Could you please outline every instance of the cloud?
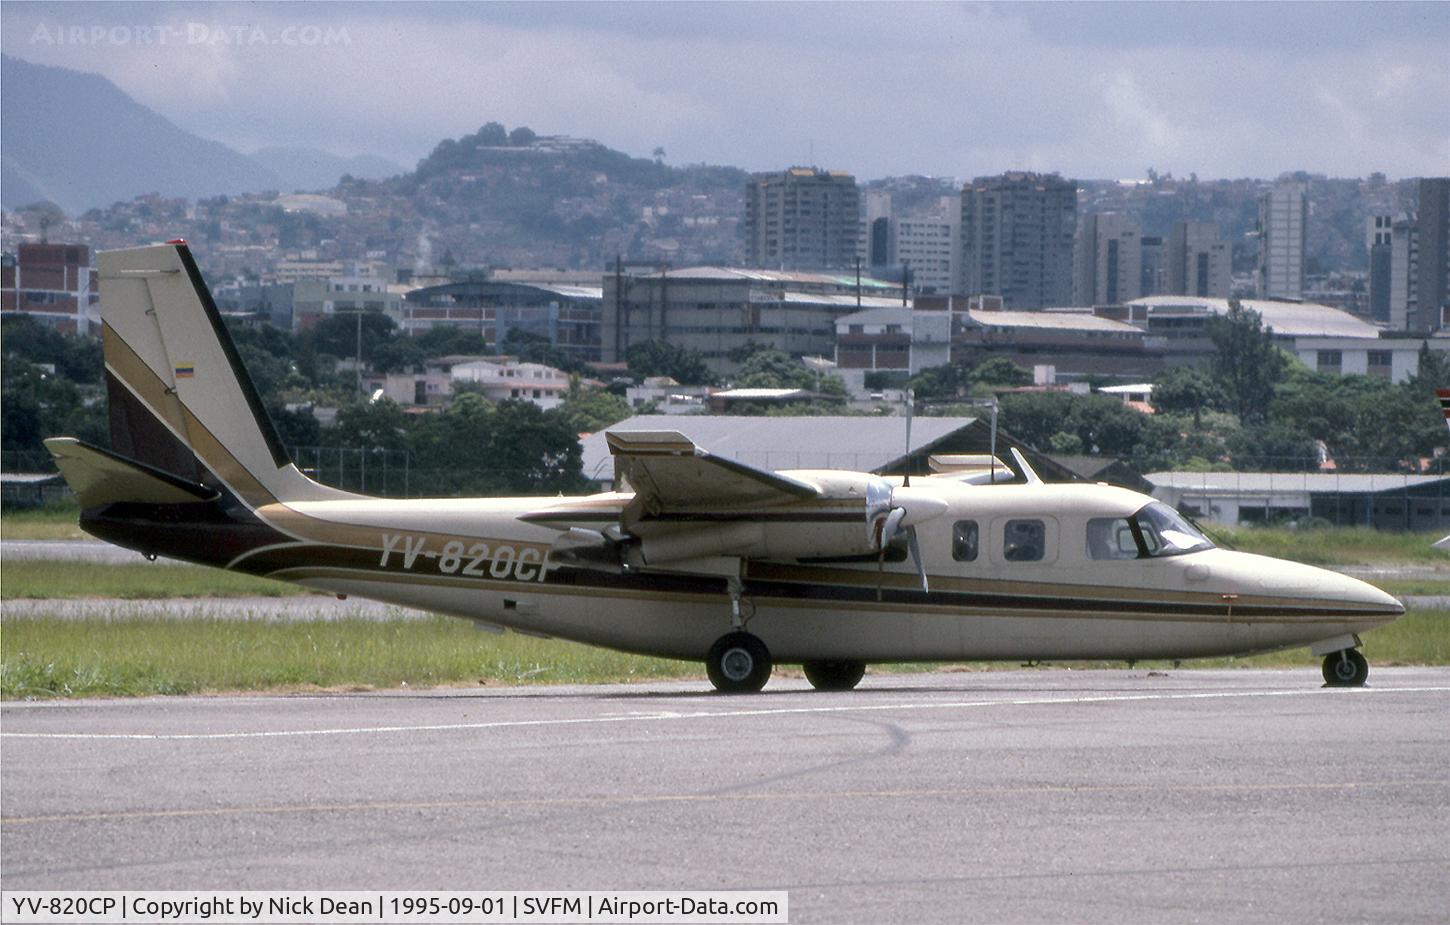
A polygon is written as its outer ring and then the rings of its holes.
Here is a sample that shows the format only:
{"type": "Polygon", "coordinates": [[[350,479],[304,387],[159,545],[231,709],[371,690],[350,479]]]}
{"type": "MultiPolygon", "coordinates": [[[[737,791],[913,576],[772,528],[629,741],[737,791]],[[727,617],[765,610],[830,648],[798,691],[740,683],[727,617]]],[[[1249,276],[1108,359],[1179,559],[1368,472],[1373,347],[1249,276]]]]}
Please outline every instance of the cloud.
{"type": "Polygon", "coordinates": [[[1444,173],[1450,127],[1450,4],[1254,4],[1252,17],[1235,4],[1098,5],[1022,4],[356,4],[104,5],[7,2],[0,10],[3,49],[27,60],[99,72],[184,127],[244,149],[270,145],[310,145],[343,154],[370,152],[411,163],[439,141],[493,121],[594,138],[639,156],[663,145],[672,162],[710,161],[766,170],[811,159],[862,177],[916,172],[965,178],[1016,167],[1055,170],[1074,177],[1135,177],[1147,166],[1204,176],[1271,176],[1293,168],[1343,175],[1444,173]],[[168,43],[34,43],[35,28],[166,27],[181,38],[168,43]],[[307,28],[318,42],[285,41],[307,28]]]}

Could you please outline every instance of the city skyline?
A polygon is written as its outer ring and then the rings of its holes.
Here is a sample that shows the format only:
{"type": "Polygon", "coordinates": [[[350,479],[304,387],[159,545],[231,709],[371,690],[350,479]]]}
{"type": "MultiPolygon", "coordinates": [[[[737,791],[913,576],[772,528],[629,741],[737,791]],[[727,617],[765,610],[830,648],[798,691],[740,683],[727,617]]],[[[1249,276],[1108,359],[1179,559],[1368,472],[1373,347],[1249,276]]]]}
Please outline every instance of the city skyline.
{"type": "Polygon", "coordinates": [[[757,171],[799,164],[847,170],[863,180],[912,173],[970,179],[1023,168],[1085,179],[1140,178],[1151,168],[1178,176],[1271,178],[1289,170],[1357,177],[1379,171],[1398,178],[1442,173],[1450,158],[1450,70],[1442,51],[1450,39],[1448,4],[1254,4],[1171,4],[876,5],[346,4],[91,5],[13,2],[2,9],[4,52],[35,63],[96,72],[182,127],[247,152],[274,145],[309,146],[345,155],[370,153],[411,166],[441,139],[472,132],[485,121],[591,138],[639,157],[663,147],[668,163],[718,162],[757,171]]]}

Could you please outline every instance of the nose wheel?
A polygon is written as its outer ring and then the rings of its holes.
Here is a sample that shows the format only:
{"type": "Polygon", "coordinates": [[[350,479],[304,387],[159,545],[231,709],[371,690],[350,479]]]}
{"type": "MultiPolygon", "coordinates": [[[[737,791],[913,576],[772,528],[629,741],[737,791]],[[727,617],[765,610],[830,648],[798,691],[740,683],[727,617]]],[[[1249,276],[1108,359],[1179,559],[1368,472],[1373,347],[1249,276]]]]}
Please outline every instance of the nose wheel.
{"type": "Polygon", "coordinates": [[[1327,687],[1360,687],[1365,684],[1369,669],[1367,659],[1356,649],[1346,649],[1328,654],[1323,659],[1322,672],[1327,687]]]}

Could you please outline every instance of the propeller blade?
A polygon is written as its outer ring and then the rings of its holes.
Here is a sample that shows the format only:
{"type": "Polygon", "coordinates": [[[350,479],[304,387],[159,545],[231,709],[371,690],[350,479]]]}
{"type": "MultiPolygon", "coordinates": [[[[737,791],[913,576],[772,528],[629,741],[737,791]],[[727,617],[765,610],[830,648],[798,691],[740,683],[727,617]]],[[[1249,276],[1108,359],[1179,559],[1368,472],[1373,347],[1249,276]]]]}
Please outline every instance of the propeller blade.
{"type": "Polygon", "coordinates": [[[929,593],[929,584],[922,557],[917,532],[915,526],[908,526],[906,530],[910,554],[916,566],[923,593],[929,593]]]}
{"type": "Polygon", "coordinates": [[[891,542],[902,528],[901,525],[908,511],[900,507],[895,507],[889,512],[884,521],[879,540],[879,547],[883,549],[891,542]]]}

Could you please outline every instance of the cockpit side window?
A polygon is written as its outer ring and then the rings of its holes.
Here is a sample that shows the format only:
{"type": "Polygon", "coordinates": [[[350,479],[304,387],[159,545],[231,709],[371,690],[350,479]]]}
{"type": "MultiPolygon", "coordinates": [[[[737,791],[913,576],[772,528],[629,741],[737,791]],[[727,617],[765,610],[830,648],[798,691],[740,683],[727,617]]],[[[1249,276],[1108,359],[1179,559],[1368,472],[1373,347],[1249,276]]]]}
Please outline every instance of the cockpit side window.
{"type": "Polygon", "coordinates": [[[964,520],[955,522],[953,529],[952,553],[954,561],[965,562],[971,562],[977,560],[979,531],[977,521],[964,520]]]}
{"type": "Polygon", "coordinates": [[[1212,542],[1170,507],[1160,502],[1154,502],[1144,507],[1128,518],[1096,518],[1089,520],[1087,528],[1087,546],[1089,558],[1096,560],[1112,560],[1167,557],[1213,548],[1212,542]]]}
{"type": "Polygon", "coordinates": [[[1172,508],[1161,502],[1154,502],[1139,510],[1134,516],[1148,556],[1157,557],[1177,555],[1214,548],[1214,544],[1172,508]]]}
{"type": "Polygon", "coordinates": [[[1016,562],[1040,561],[1044,558],[1046,541],[1046,529],[1043,520],[1024,520],[1007,520],[1004,529],[1004,539],[1003,556],[1007,561],[1016,562]]]}
{"type": "Polygon", "coordinates": [[[1128,518],[1095,518],[1088,521],[1087,530],[1087,549],[1089,557],[1094,560],[1116,560],[1135,559],[1140,557],[1140,548],[1134,534],[1133,525],[1128,518]]]}

